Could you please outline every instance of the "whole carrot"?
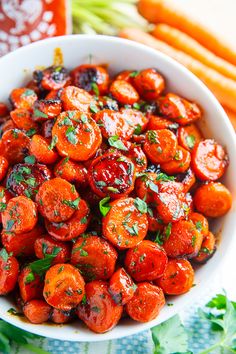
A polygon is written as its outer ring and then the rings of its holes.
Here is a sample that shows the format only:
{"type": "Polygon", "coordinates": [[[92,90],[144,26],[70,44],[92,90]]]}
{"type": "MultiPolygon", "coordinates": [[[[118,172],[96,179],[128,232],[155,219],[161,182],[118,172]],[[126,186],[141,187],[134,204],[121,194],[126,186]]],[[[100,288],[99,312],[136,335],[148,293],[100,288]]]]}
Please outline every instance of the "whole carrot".
{"type": "Polygon", "coordinates": [[[197,42],[197,41],[188,35],[181,31],[175,28],[165,24],[157,24],[154,29],[152,33],[153,36],[163,41],[177,49],[181,50],[186,53],[190,55],[204,64],[214,69],[220,73],[232,79],[236,80],[236,67],[225,60],[217,56],[197,42]]]}
{"type": "Polygon", "coordinates": [[[146,18],[149,22],[156,23],[160,22],[165,23],[178,29],[186,33],[217,55],[227,60],[236,66],[236,50],[230,47],[218,38],[206,28],[205,28],[191,17],[187,17],[179,8],[174,5],[172,0],[139,0],[138,5],[138,9],[141,15],[146,18]]]}
{"type": "Polygon", "coordinates": [[[120,36],[141,43],[158,50],[168,55],[185,66],[192,72],[202,80],[215,95],[221,103],[229,108],[235,112],[236,112],[236,81],[231,79],[227,78],[213,69],[203,64],[189,55],[180,51],[161,41],[148,34],[141,30],[133,28],[128,28],[120,31],[120,36]]]}

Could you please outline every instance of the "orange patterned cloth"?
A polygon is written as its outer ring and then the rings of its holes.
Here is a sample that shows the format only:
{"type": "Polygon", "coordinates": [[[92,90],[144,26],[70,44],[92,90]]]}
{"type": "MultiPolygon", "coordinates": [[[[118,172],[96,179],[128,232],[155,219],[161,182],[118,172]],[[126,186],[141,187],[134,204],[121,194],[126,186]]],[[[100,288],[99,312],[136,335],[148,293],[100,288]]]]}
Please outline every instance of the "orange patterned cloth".
{"type": "Polygon", "coordinates": [[[21,46],[39,40],[49,37],[67,34],[71,32],[71,18],[69,17],[68,4],[68,0],[0,0],[0,56],[21,46]]]}

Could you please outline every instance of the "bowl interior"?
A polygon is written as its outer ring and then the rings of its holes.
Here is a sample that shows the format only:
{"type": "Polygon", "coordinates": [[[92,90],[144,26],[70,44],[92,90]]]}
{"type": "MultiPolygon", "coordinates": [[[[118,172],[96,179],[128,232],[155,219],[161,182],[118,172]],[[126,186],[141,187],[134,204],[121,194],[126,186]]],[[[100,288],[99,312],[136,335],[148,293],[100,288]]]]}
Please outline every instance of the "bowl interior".
{"type": "Polygon", "coordinates": [[[59,37],[41,41],[19,49],[0,59],[0,76],[1,80],[0,91],[0,101],[8,101],[9,92],[14,88],[22,86],[29,81],[33,70],[38,66],[47,66],[52,65],[54,49],[60,47],[63,53],[65,67],[72,68],[80,64],[89,62],[109,65],[109,71],[111,75],[126,69],[139,70],[144,68],[153,67],[163,74],[167,83],[167,90],[177,93],[200,104],[204,112],[204,117],[200,125],[205,137],[213,137],[227,149],[230,159],[230,164],[224,182],[232,192],[234,201],[231,211],[224,217],[216,221],[212,225],[213,230],[221,233],[221,241],[215,255],[206,265],[199,268],[196,272],[195,282],[196,286],[187,294],[171,299],[173,306],[164,308],[158,318],[148,323],[141,324],[127,319],[123,320],[110,332],[98,335],[94,334],[78,322],[61,327],[54,325],[34,325],[8,313],[7,310],[13,305],[9,298],[0,297],[0,317],[13,324],[29,331],[45,336],[63,340],[82,341],[97,341],[117,338],[133,334],[153,326],[165,320],[181,310],[189,301],[193,302],[195,298],[203,293],[211,277],[219,271],[230,247],[235,233],[236,219],[235,199],[236,193],[236,161],[235,157],[236,149],[235,133],[219,103],[206,87],[193,75],[181,65],[161,53],[139,44],[121,39],[103,36],[91,36],[78,35],[74,36],[59,37]]]}

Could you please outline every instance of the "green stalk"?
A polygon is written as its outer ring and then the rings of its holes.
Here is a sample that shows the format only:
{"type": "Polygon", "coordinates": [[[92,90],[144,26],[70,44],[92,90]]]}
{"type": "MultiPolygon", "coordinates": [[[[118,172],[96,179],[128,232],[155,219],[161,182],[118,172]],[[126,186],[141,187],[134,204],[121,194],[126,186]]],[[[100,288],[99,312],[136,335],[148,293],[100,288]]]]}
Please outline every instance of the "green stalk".
{"type": "Polygon", "coordinates": [[[23,347],[28,350],[32,352],[32,353],[41,354],[50,354],[49,352],[42,349],[30,343],[26,343],[28,344],[22,344],[19,346],[23,347]]]}

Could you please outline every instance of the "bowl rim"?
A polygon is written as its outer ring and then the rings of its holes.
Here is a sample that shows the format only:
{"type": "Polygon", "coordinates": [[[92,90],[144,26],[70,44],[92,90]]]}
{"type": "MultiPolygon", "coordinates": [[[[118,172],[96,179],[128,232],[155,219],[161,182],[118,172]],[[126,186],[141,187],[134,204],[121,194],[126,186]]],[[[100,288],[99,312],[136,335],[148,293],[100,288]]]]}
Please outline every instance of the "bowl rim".
{"type": "MultiPolygon", "coordinates": [[[[149,47],[143,44],[126,39],[111,36],[99,35],[87,35],[79,34],[77,35],[68,35],[49,38],[35,42],[17,49],[12,52],[7,54],[0,59],[0,67],[11,58],[17,57],[18,54],[22,53],[26,53],[35,47],[42,47],[53,44],[60,46],[60,43],[65,42],[72,42],[81,40],[84,41],[108,42],[112,45],[117,43],[127,47],[137,49],[156,56],[156,58],[168,62],[175,70],[180,71],[192,81],[197,90],[202,91],[202,94],[207,96],[211,102],[211,104],[218,111],[221,118],[226,127],[230,142],[236,152],[236,136],[233,128],[224,110],[216,98],[203,82],[192,73],[184,66],[165,54],[155,49],[149,47]]],[[[95,333],[87,337],[84,334],[84,339],[78,339],[74,333],[70,337],[67,333],[64,335],[62,330],[59,337],[57,329],[59,326],[54,325],[55,330],[53,333],[49,330],[47,334],[47,329],[52,328],[46,324],[39,325],[33,325],[26,322],[16,321],[15,317],[7,313],[2,313],[0,308],[0,314],[1,318],[10,323],[27,331],[44,336],[48,334],[50,338],[61,340],[65,340],[83,342],[83,341],[96,342],[115,339],[136,334],[140,332],[148,329],[160,323],[158,318],[150,322],[143,323],[139,323],[139,327],[133,326],[129,327],[126,334],[120,335],[111,331],[98,335],[95,333]]],[[[198,296],[203,290],[201,286],[199,286],[194,293],[185,300],[184,304],[180,301],[180,305],[176,304],[173,313],[173,315],[188,305],[188,303],[198,296]]],[[[218,267],[222,267],[226,259],[223,257],[218,267]]],[[[167,316],[161,320],[164,321],[171,316],[167,316]]],[[[212,278],[215,274],[211,274],[208,278],[212,278]]]]}

